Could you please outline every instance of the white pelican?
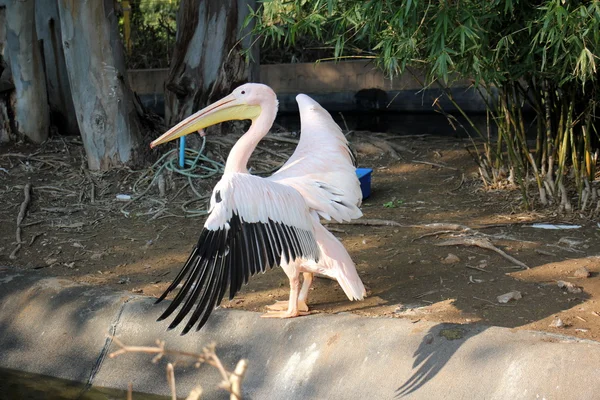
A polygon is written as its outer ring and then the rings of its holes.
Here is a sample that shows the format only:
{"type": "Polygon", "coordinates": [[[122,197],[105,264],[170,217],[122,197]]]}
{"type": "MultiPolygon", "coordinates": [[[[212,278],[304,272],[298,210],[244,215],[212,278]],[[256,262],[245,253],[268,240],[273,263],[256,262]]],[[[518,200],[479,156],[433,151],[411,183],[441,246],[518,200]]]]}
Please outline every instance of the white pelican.
{"type": "Polygon", "coordinates": [[[366,296],[366,292],[349,255],[341,243],[320,223],[320,217],[341,222],[361,217],[361,191],[347,142],[341,130],[327,111],[307,95],[299,94],[296,98],[299,106],[301,121],[301,134],[298,146],[283,167],[271,176],[264,178],[249,174],[247,164],[252,152],[271,127],[277,113],[278,101],[272,89],[265,85],[252,83],[240,86],[228,96],[190,116],[151,143],[153,147],[223,121],[251,119],[252,123],[249,129],[234,145],[227,159],[223,176],[216,185],[211,196],[209,214],[197,244],[179,273],[157,302],[161,301],[182,282],[182,286],[172,302],[158,320],[164,320],[182,305],[168,329],[176,327],[187,314],[192,313],[182,333],[187,333],[197,322],[196,331],[204,325],[213,309],[219,305],[228,286],[230,301],[250,276],[278,265],[282,267],[290,281],[289,302],[277,302],[264,317],[288,318],[306,314],[308,292],[315,272],[336,279],[350,300],[361,300],[366,296]],[[305,279],[300,290],[300,273],[305,279]]]}

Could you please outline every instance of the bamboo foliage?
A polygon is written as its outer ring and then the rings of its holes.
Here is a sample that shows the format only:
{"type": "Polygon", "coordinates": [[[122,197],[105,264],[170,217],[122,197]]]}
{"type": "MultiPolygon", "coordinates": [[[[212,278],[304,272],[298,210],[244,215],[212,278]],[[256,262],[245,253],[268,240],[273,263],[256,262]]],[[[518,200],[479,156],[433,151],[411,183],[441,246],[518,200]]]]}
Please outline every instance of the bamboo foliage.
{"type": "Polygon", "coordinates": [[[257,22],[255,30],[266,42],[289,46],[305,35],[335,47],[335,58],[368,56],[392,77],[415,66],[426,69],[427,79],[423,86],[439,85],[455,107],[450,88],[453,79],[469,77],[487,104],[488,132],[479,132],[463,111],[458,109],[479,138],[474,142],[481,177],[486,187],[513,185],[521,190],[524,207],[547,206],[565,211],[582,210],[594,215],[600,213],[600,184],[597,175],[600,124],[596,112],[600,98],[598,64],[600,60],[600,0],[541,0],[533,3],[513,0],[431,0],[427,1],[407,0],[272,0],[264,2],[252,16],[257,22]]]}

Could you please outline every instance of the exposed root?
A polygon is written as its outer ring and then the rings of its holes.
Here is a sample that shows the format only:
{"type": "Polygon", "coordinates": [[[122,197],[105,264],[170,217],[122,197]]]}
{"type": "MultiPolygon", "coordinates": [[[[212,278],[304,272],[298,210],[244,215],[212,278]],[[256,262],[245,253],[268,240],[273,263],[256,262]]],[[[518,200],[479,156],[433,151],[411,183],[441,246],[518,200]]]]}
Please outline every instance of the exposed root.
{"type": "Polygon", "coordinates": [[[17,217],[16,240],[17,246],[9,256],[10,259],[16,259],[16,255],[21,248],[23,242],[21,236],[21,224],[24,219],[30,202],[31,196],[31,184],[27,183],[24,188],[24,199],[20,207],[20,211],[17,217]]]}
{"type": "Polygon", "coordinates": [[[519,266],[525,269],[530,269],[527,265],[513,257],[508,254],[502,250],[493,245],[489,239],[485,238],[466,238],[462,239],[451,239],[446,241],[442,243],[436,244],[436,246],[453,246],[457,245],[474,246],[494,251],[499,254],[506,259],[519,266]]]}

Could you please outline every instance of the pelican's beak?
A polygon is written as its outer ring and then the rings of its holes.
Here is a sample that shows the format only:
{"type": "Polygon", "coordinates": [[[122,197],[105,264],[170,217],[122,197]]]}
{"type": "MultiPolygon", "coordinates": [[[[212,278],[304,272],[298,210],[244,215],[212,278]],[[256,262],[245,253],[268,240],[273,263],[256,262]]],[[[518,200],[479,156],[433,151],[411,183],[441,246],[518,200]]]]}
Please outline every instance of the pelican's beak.
{"type": "Polygon", "coordinates": [[[155,140],[150,145],[151,148],[170,141],[185,135],[222,122],[232,120],[236,120],[255,119],[261,113],[261,107],[258,105],[250,105],[238,99],[232,93],[224,98],[210,105],[185,119],[155,140]]]}

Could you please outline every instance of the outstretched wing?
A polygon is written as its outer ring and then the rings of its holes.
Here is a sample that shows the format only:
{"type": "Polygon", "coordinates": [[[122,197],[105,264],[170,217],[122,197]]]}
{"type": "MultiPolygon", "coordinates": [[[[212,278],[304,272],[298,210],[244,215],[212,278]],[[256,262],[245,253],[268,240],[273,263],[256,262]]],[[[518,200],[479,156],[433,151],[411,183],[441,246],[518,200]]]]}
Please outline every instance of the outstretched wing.
{"type": "Polygon", "coordinates": [[[157,302],[162,300],[182,282],[182,286],[159,320],[167,318],[181,305],[169,329],[175,328],[188,314],[192,313],[182,333],[187,333],[197,322],[196,331],[204,325],[213,309],[218,306],[228,287],[230,301],[250,276],[286,262],[300,258],[317,262],[319,257],[319,249],[316,243],[308,207],[300,194],[293,188],[247,174],[226,174],[213,190],[209,216],[202,231],[198,242],[181,270],[157,302]]]}
{"type": "Polygon", "coordinates": [[[307,95],[301,94],[296,97],[299,107],[301,119],[301,135],[299,143],[293,154],[280,170],[267,179],[291,186],[301,193],[310,208],[318,212],[320,216],[328,220],[332,218],[340,222],[358,218],[363,215],[359,208],[362,198],[359,181],[356,175],[353,157],[349,150],[347,140],[339,127],[328,112],[307,95]]]}

